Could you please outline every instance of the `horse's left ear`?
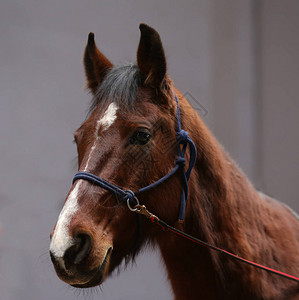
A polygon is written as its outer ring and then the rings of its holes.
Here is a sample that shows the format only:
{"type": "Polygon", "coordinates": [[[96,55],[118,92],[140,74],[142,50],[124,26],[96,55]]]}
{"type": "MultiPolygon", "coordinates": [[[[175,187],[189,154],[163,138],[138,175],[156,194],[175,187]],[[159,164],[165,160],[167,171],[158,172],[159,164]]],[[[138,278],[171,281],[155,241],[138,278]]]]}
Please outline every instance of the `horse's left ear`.
{"type": "Polygon", "coordinates": [[[93,33],[90,33],[88,37],[88,41],[87,45],[85,49],[84,58],[84,62],[85,70],[87,81],[87,86],[91,91],[94,95],[96,92],[98,87],[101,83],[108,70],[114,66],[98,49],[95,42],[93,33]]]}
{"type": "Polygon", "coordinates": [[[140,40],[137,52],[137,64],[140,70],[141,76],[143,80],[145,85],[161,90],[166,76],[166,60],[164,51],[160,37],[157,31],[145,24],[140,24],[139,28],[141,32],[140,40]]]}

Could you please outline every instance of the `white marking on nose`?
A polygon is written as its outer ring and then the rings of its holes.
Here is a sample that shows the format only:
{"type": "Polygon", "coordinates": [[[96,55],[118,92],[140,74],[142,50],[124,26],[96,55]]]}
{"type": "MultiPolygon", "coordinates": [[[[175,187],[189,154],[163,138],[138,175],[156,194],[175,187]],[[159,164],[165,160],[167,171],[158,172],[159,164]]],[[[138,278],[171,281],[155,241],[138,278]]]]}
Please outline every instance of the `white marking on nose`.
{"type": "MultiPolygon", "coordinates": [[[[69,227],[71,220],[73,216],[79,208],[78,203],[77,196],[78,198],[79,189],[82,183],[82,180],[78,180],[75,184],[75,186],[72,191],[68,197],[62,210],[58,218],[53,236],[51,241],[50,248],[51,253],[57,258],[62,258],[66,250],[70,248],[74,243],[73,238],[69,234],[69,227]]],[[[63,267],[65,266],[60,265],[63,267]]]]}
{"type": "Polygon", "coordinates": [[[94,135],[96,139],[95,140],[93,145],[89,153],[89,156],[87,161],[85,165],[84,172],[87,172],[88,170],[89,164],[95,150],[98,143],[97,143],[99,138],[98,134],[99,128],[102,124],[103,128],[103,131],[107,129],[112,125],[115,120],[117,116],[116,115],[118,108],[118,107],[115,103],[111,103],[108,107],[103,116],[100,120],[97,121],[97,123],[94,135]]]}

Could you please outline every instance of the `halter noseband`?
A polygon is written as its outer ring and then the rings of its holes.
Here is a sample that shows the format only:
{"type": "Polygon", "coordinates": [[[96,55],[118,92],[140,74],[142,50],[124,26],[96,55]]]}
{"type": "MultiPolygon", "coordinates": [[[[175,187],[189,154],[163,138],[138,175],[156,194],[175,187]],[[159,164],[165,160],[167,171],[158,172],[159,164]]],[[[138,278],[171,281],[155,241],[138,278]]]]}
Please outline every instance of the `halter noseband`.
{"type": "Polygon", "coordinates": [[[127,202],[129,208],[134,209],[135,205],[139,204],[138,200],[136,196],[142,193],[150,190],[154,188],[167,180],[179,170],[181,170],[183,176],[182,187],[183,189],[181,197],[179,216],[179,220],[183,220],[185,215],[185,210],[188,197],[188,183],[190,178],[191,172],[196,160],[197,152],[195,144],[192,140],[188,135],[187,131],[181,129],[181,123],[180,110],[178,100],[176,95],[174,91],[175,100],[177,105],[177,126],[176,130],[177,152],[177,157],[175,166],[172,171],[161,178],[155,182],[142,188],[135,192],[129,190],[125,190],[91,173],[87,172],[80,172],[76,173],[73,179],[73,185],[76,180],[82,179],[86,180],[107,190],[111,192],[120,197],[120,202],[127,202]],[[188,169],[185,171],[186,160],[185,156],[188,144],[190,151],[190,156],[188,169]]]}

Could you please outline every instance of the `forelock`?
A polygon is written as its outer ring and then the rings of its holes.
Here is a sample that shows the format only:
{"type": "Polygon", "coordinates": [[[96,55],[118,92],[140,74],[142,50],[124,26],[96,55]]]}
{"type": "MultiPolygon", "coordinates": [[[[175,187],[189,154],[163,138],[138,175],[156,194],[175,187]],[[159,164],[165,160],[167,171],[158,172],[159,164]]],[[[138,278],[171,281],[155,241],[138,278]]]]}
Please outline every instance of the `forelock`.
{"type": "Polygon", "coordinates": [[[109,70],[100,86],[92,100],[90,111],[91,112],[97,107],[99,103],[104,105],[108,103],[114,102],[120,107],[130,108],[134,107],[136,100],[136,96],[137,90],[141,84],[141,81],[139,69],[136,65],[132,64],[123,64],[125,65],[116,66],[109,70]]]}

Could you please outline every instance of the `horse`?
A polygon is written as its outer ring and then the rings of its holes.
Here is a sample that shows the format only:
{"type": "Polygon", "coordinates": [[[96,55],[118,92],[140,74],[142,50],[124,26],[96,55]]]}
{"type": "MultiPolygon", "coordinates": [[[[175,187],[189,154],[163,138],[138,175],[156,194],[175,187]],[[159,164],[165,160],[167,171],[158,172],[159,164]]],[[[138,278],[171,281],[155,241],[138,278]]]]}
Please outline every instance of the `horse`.
{"type": "Polygon", "coordinates": [[[174,85],[167,72],[167,65],[161,38],[156,30],[145,24],[140,24],[140,39],[137,52],[137,63],[114,66],[98,48],[95,42],[94,34],[90,32],[84,55],[84,63],[88,89],[93,95],[89,113],[81,126],[74,135],[78,153],[78,167],[81,177],[75,178],[51,235],[50,254],[56,272],[59,278],[73,287],[84,288],[99,286],[123,262],[130,262],[147,245],[158,246],[165,266],[175,299],[299,299],[299,282],[294,282],[232,259],[210,249],[202,247],[160,228],[143,217],[137,218],[130,200],[137,200],[167,224],[202,240],[264,265],[295,275],[299,273],[299,224],[297,215],[287,206],[256,190],[245,175],[217,141],[197,113],[174,85]],[[182,211],[182,196],[186,187],[183,183],[186,170],[192,159],[190,144],[177,146],[178,109],[180,109],[180,124],[197,148],[193,171],[188,179],[188,189],[182,211]],[[179,172],[172,172],[180,151],[184,151],[185,161],[178,166],[179,172]],[[134,195],[127,201],[121,201],[119,193],[134,195]],[[130,191],[138,191],[147,186],[153,187],[137,194],[130,191]],[[152,185],[163,177],[161,184],[152,185]],[[94,184],[98,177],[102,185],[94,184]]]}

